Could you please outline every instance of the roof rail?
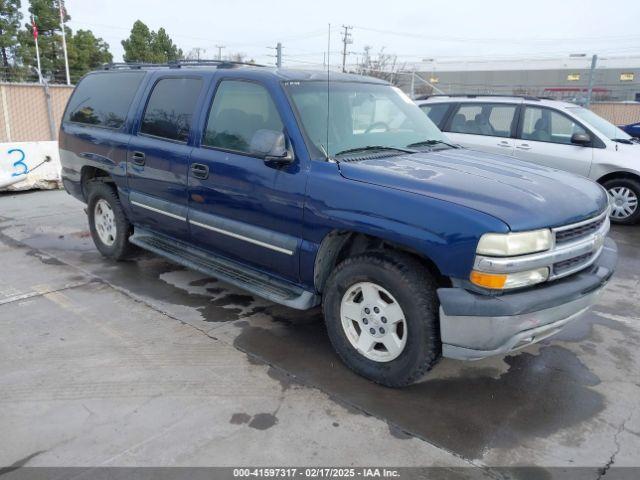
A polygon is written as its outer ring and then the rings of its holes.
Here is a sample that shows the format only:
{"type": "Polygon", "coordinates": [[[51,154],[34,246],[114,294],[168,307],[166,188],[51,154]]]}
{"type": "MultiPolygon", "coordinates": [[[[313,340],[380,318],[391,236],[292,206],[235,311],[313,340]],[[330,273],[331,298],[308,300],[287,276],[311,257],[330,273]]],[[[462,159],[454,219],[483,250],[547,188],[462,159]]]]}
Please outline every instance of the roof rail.
{"type": "Polygon", "coordinates": [[[487,97],[502,97],[521,98],[532,101],[540,101],[542,97],[538,97],[529,95],[499,94],[475,94],[456,93],[452,94],[433,94],[423,95],[416,98],[416,100],[425,100],[429,98],[436,97],[464,97],[468,98],[487,97]]]}
{"type": "Polygon", "coordinates": [[[233,68],[243,66],[266,67],[263,65],[254,63],[225,60],[206,60],[180,60],[164,63],[125,62],[117,62],[105,64],[101,66],[102,70],[136,69],[153,68],[161,67],[178,69],[178,68],[194,66],[215,66],[218,68],[233,68]]]}

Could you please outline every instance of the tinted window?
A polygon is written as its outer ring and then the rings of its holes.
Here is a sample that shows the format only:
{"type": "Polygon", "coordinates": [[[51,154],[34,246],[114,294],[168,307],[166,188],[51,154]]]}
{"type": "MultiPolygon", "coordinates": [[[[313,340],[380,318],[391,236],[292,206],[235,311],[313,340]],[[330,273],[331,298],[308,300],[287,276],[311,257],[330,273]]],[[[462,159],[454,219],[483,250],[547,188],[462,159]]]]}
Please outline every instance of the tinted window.
{"type": "Polygon", "coordinates": [[[419,106],[436,125],[440,126],[451,104],[445,104],[442,103],[438,104],[426,104],[419,106]]]}
{"type": "Polygon", "coordinates": [[[241,81],[223,81],[218,88],[209,114],[203,144],[208,146],[252,154],[261,151],[252,143],[260,141],[264,130],[275,132],[282,132],[283,125],[274,103],[266,89],[258,84],[241,81]]]}
{"type": "Polygon", "coordinates": [[[565,115],[556,111],[544,108],[532,107],[527,107],[524,114],[522,132],[521,138],[527,140],[566,144],[571,144],[571,138],[574,133],[587,133],[582,127],[565,115]]]}
{"type": "Polygon", "coordinates": [[[122,126],[126,118],[127,113],[137,90],[144,76],[144,72],[123,72],[119,73],[110,73],[92,74],[84,78],[78,85],[69,101],[64,120],[73,122],[112,128],[118,128],[122,126]]]}
{"type": "Polygon", "coordinates": [[[453,117],[449,132],[504,137],[511,137],[511,126],[517,109],[517,105],[491,104],[461,104],[458,108],[453,117]]]}
{"type": "Polygon", "coordinates": [[[202,80],[191,78],[171,78],[158,81],[154,87],[147,105],[140,130],[141,133],[183,142],[187,141],[197,100],[202,86],[202,80]]]}

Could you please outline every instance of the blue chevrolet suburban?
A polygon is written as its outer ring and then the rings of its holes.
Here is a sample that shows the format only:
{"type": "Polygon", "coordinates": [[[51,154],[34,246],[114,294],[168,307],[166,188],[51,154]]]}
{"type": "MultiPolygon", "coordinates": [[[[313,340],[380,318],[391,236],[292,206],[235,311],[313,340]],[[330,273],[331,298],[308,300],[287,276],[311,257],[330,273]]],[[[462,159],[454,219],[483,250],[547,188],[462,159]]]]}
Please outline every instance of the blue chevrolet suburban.
{"type": "Polygon", "coordinates": [[[89,228],[98,251],[115,261],[126,257],[134,245],[278,303],[300,310],[322,305],[329,337],[340,358],[354,371],[382,385],[398,387],[417,381],[443,357],[471,360],[510,352],[556,333],[593,304],[614,270],[617,256],[616,244],[609,238],[608,197],[602,187],[587,179],[506,157],[468,150],[452,145],[412,101],[396,87],[376,79],[346,74],[282,70],[224,62],[179,63],[161,66],[112,65],[83,77],[67,104],[59,139],[65,190],[87,204],[89,228]]]}

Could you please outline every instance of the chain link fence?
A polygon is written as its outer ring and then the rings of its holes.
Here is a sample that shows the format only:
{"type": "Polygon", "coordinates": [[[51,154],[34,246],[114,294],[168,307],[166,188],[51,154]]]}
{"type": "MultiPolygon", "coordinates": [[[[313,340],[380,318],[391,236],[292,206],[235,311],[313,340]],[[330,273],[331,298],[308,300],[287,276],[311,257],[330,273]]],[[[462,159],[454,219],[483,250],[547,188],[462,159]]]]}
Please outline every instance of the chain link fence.
{"type": "Polygon", "coordinates": [[[67,101],[73,90],[73,86],[53,85],[34,83],[4,83],[0,84],[0,142],[25,142],[57,140],[57,135],[67,101]]]}

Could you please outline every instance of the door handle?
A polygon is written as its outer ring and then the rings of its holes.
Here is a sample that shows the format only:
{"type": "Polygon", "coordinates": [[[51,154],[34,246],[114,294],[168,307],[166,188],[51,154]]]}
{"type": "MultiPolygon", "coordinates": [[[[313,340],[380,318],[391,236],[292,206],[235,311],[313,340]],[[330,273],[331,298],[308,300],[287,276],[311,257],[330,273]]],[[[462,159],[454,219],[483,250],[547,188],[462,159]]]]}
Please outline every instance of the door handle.
{"type": "Polygon", "coordinates": [[[531,150],[532,147],[527,144],[522,144],[515,147],[521,150],[531,150]]]}
{"type": "Polygon", "coordinates": [[[209,175],[209,167],[203,164],[196,163],[192,163],[194,164],[191,164],[191,172],[194,177],[201,179],[207,179],[209,175]]]}
{"type": "Polygon", "coordinates": [[[131,156],[131,162],[137,165],[142,166],[145,164],[145,156],[144,152],[134,151],[131,156]]]}
{"type": "Polygon", "coordinates": [[[498,146],[503,147],[510,148],[512,146],[509,142],[505,141],[500,141],[502,142],[498,143],[498,146]]]}

